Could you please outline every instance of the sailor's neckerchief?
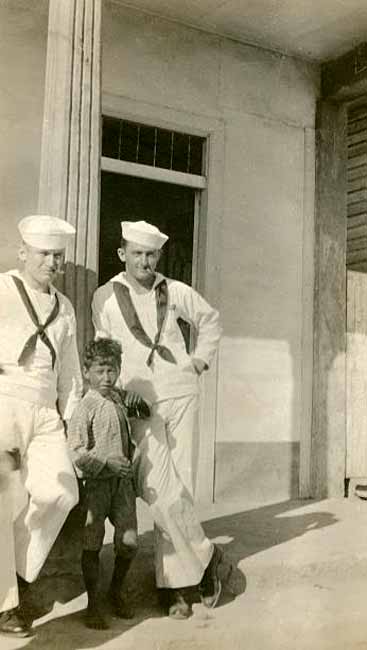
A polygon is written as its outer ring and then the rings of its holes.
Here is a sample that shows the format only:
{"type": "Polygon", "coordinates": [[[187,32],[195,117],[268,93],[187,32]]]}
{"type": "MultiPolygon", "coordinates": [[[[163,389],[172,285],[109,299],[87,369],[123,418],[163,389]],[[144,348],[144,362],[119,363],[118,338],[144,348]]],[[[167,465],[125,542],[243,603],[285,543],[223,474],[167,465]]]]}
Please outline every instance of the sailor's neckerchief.
{"type": "Polygon", "coordinates": [[[36,347],[38,336],[50,351],[52,360],[52,369],[54,369],[56,358],[56,352],[45,330],[57,317],[59,313],[59,301],[56,291],[55,294],[55,303],[51,312],[47,318],[44,324],[40,323],[37,313],[26,290],[23,282],[18,276],[12,275],[13,280],[29,316],[36,328],[36,332],[27,340],[18,359],[18,365],[23,366],[27,363],[28,359],[34,354],[36,347]]]}
{"type": "Polygon", "coordinates": [[[144,330],[130,295],[130,291],[128,286],[119,282],[113,282],[113,287],[114,293],[124,320],[131,333],[141,344],[150,349],[149,355],[145,363],[150,367],[153,360],[154,353],[157,352],[161,358],[170,363],[176,364],[177,362],[171,351],[165,346],[159,343],[163,325],[167,311],[168,295],[167,279],[163,278],[154,287],[157,311],[157,333],[153,342],[144,330]]]}

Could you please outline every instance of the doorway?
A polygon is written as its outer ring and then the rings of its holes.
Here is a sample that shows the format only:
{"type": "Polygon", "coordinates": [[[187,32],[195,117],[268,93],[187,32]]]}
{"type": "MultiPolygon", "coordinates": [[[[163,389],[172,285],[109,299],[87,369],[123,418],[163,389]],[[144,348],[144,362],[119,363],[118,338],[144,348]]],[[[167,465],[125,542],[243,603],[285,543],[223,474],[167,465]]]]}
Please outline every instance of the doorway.
{"type": "Polygon", "coordinates": [[[102,171],[101,180],[99,259],[99,286],[122,270],[121,263],[117,255],[117,250],[121,236],[121,221],[133,221],[144,220],[151,223],[168,235],[169,239],[163,248],[158,270],[166,276],[182,281],[189,285],[193,285],[194,250],[195,196],[197,192],[194,188],[102,171]]]}

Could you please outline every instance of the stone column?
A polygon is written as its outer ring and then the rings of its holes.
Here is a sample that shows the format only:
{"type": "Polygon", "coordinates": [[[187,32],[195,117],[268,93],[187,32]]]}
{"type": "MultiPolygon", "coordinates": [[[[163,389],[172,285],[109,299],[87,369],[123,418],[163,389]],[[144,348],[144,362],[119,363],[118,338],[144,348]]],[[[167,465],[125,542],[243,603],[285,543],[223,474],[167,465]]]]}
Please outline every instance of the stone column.
{"type": "Polygon", "coordinates": [[[101,0],[50,0],[44,116],[39,196],[39,212],[52,214],[66,220],[75,226],[77,230],[74,246],[67,253],[66,274],[62,288],[72,301],[76,310],[78,325],[78,340],[80,348],[92,334],[90,315],[90,299],[97,282],[99,193],[100,177],[101,51],[101,0]]]}
{"type": "MultiPolygon", "coordinates": [[[[101,0],[50,0],[44,109],[39,196],[39,211],[65,219],[76,227],[77,233],[73,246],[67,252],[66,272],[59,288],[66,293],[75,307],[78,326],[78,345],[81,350],[86,339],[93,337],[90,314],[90,299],[97,282],[100,169],[101,62],[101,0]]],[[[42,571],[42,577],[52,576],[53,592],[68,598],[80,592],[80,523],[81,511],[76,508],[56,542],[42,571]],[[66,579],[63,574],[75,574],[73,579],[68,575],[66,579]]],[[[47,579],[38,581],[35,586],[37,601],[41,607],[51,599],[47,579]]]]}

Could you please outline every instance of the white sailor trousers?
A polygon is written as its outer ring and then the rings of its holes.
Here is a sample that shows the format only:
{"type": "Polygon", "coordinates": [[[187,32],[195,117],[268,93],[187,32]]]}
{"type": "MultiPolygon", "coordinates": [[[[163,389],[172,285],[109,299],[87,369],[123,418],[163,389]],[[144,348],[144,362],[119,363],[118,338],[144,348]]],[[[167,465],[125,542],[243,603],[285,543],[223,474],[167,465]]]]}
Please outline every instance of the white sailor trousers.
{"type": "Polygon", "coordinates": [[[192,494],[195,468],[198,410],[198,395],[190,395],[161,401],[153,405],[150,420],[136,420],[133,424],[133,433],[139,452],[136,463],[136,479],[138,495],[150,506],[155,524],[155,552],[156,582],[158,588],[177,588],[196,585],[200,582],[213,553],[213,546],[205,534],[195,512],[192,494]]]}
{"type": "Polygon", "coordinates": [[[21,470],[16,472],[9,483],[9,489],[14,505],[14,539],[16,570],[21,577],[30,582],[36,579],[70,511],[78,501],[78,486],[68,451],[62,422],[55,408],[41,406],[12,397],[0,395],[0,415],[1,429],[6,433],[7,441],[11,437],[12,446],[20,448],[21,458],[21,470]]]}
{"type": "Polygon", "coordinates": [[[13,525],[13,506],[11,498],[11,492],[9,489],[10,480],[8,476],[0,477],[0,613],[18,606],[18,594],[16,574],[14,546],[13,525]]]}

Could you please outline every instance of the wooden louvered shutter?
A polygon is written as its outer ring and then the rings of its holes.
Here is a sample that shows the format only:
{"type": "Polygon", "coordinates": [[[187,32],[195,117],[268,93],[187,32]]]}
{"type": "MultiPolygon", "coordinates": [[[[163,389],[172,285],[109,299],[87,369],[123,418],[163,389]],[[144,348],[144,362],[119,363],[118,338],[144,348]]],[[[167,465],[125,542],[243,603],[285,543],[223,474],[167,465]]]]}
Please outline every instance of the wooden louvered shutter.
{"type": "Polygon", "coordinates": [[[347,269],[367,272],[367,99],[365,104],[349,108],[347,115],[347,142],[348,148],[347,169],[347,269]]]}
{"type": "Polygon", "coordinates": [[[346,477],[350,479],[349,494],[359,493],[358,486],[367,486],[367,369],[367,98],[365,103],[349,108],[347,114],[347,143],[348,147],[347,168],[347,332],[346,359],[346,388],[347,410],[346,433],[347,448],[346,461],[346,477]]]}

